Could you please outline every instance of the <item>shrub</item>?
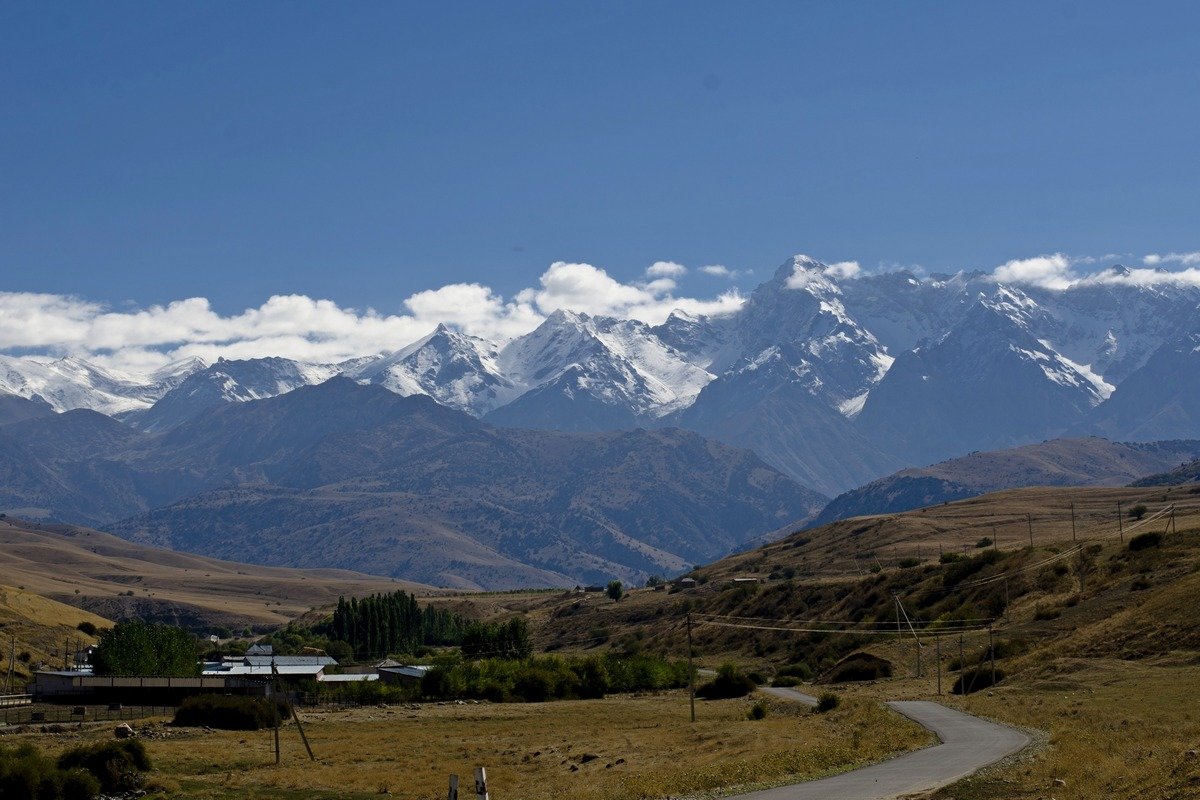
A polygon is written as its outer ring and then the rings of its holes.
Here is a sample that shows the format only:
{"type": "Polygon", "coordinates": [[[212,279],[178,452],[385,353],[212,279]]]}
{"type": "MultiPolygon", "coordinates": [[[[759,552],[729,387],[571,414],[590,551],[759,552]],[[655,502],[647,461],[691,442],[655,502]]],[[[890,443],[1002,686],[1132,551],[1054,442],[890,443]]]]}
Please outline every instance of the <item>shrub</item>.
{"type": "MultiPolygon", "coordinates": [[[[150,762],[144,746],[140,741],[129,739],[73,748],[63,753],[59,758],[57,764],[60,770],[84,770],[98,781],[100,790],[107,794],[131,792],[141,788],[144,781],[142,772],[150,769],[150,762]]],[[[73,791],[84,791],[84,783],[77,778],[73,791]]]]}
{"type": "Polygon", "coordinates": [[[900,560],[899,565],[902,568],[910,568],[919,566],[920,560],[914,557],[907,557],[900,560]]]}
{"type": "Polygon", "coordinates": [[[752,721],[764,719],[768,713],[767,705],[762,701],[757,701],[750,709],[747,714],[747,718],[752,721]]]}
{"type": "Polygon", "coordinates": [[[1003,670],[998,668],[994,671],[995,678],[993,682],[993,672],[990,666],[979,666],[975,668],[964,671],[957,679],[952,689],[952,693],[961,695],[968,694],[991,687],[1003,681],[1005,674],[1003,670]]]}
{"type": "Polygon", "coordinates": [[[950,587],[973,575],[988,566],[996,563],[999,559],[999,553],[994,550],[989,550],[968,558],[946,565],[943,577],[943,586],[950,587]]]}
{"type": "Polygon", "coordinates": [[[840,704],[840,698],[835,694],[831,692],[824,692],[819,696],[815,711],[818,713],[825,713],[834,709],[840,704]]]}
{"type": "Polygon", "coordinates": [[[857,652],[851,654],[835,664],[831,669],[825,680],[832,683],[839,683],[875,680],[892,676],[892,664],[886,660],[864,652],[857,652]]]}
{"type": "Polygon", "coordinates": [[[1146,532],[1133,537],[1129,542],[1128,547],[1129,551],[1134,552],[1160,547],[1162,545],[1163,535],[1158,532],[1146,532]]]}
{"type": "Polygon", "coordinates": [[[1050,605],[1042,605],[1035,606],[1034,619],[1038,621],[1053,620],[1061,616],[1062,611],[1061,607],[1050,605]]]}
{"type": "Polygon", "coordinates": [[[622,582],[618,580],[611,580],[607,585],[605,590],[608,597],[618,602],[624,594],[624,588],[622,582]]]}
{"type": "Polygon", "coordinates": [[[746,696],[756,689],[756,684],[747,676],[742,673],[734,664],[726,663],[719,668],[717,678],[699,687],[696,691],[697,696],[707,699],[726,699],[746,696]]]}
{"type": "Polygon", "coordinates": [[[77,626],[77,630],[89,636],[95,636],[97,632],[96,626],[91,621],[82,621],[77,626]]]}
{"type": "MultiPolygon", "coordinates": [[[[227,730],[257,730],[274,727],[276,718],[270,701],[265,698],[257,697],[222,695],[200,695],[187,698],[177,710],[174,719],[174,725],[195,727],[204,726],[227,730]]],[[[276,708],[280,721],[288,717],[286,706],[276,700],[276,708]]]]}
{"type": "Polygon", "coordinates": [[[814,673],[811,667],[805,662],[796,662],[785,666],[777,672],[778,676],[793,677],[801,681],[807,681],[812,679],[814,673]]]}
{"type": "Polygon", "coordinates": [[[797,677],[789,675],[776,675],[773,679],[771,685],[775,687],[793,687],[798,685],[802,682],[797,677]]]}
{"type": "Polygon", "coordinates": [[[1128,510],[1128,516],[1131,518],[1141,520],[1147,512],[1147,507],[1143,504],[1136,504],[1128,510]]]}
{"type": "Polygon", "coordinates": [[[14,748],[0,747],[0,798],[36,798],[40,800],[92,800],[100,794],[100,783],[94,775],[79,768],[63,769],[51,759],[42,755],[34,745],[26,743],[14,748]]]}
{"type": "Polygon", "coordinates": [[[939,557],[939,563],[944,564],[948,564],[957,562],[963,560],[963,556],[961,554],[950,552],[944,552],[939,557]]]}
{"type": "Polygon", "coordinates": [[[991,538],[985,536],[978,540],[975,545],[976,548],[981,548],[990,547],[994,543],[991,538]]]}

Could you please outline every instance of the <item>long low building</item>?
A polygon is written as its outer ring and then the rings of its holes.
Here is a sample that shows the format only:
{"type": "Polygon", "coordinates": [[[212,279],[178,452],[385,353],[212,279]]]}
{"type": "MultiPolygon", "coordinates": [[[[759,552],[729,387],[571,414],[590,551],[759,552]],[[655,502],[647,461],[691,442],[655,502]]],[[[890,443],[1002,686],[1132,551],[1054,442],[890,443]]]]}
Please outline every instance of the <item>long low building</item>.
{"type": "Polygon", "coordinates": [[[89,700],[96,702],[117,702],[145,705],[168,705],[177,703],[189,695],[208,693],[266,695],[268,681],[247,676],[235,675],[184,677],[163,677],[155,676],[135,677],[97,676],[88,671],[63,671],[43,670],[35,673],[33,683],[29,685],[28,692],[36,702],[71,702],[89,700]]]}

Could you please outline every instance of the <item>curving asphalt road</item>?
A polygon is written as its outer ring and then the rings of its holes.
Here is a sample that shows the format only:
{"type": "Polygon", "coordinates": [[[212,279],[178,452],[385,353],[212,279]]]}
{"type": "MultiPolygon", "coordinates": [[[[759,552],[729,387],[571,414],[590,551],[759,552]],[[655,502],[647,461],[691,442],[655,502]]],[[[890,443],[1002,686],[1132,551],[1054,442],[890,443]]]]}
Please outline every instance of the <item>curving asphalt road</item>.
{"type": "MultiPolygon", "coordinates": [[[[941,744],[906,754],[890,760],[828,778],[739,795],[733,800],[882,800],[936,789],[957,781],[1026,747],[1032,740],[1016,729],[983,720],[930,701],[891,701],[887,706],[922,725],[939,737],[941,744]]],[[[785,688],[769,688],[762,690],[782,699],[816,705],[816,698],[785,688]]]]}

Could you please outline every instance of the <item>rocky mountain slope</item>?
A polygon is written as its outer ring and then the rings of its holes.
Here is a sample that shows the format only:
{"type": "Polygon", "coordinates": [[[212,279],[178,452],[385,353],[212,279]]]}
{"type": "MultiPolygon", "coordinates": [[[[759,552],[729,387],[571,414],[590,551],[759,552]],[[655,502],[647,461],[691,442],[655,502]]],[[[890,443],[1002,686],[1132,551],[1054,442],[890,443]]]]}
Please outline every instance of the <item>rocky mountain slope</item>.
{"type": "Polygon", "coordinates": [[[1200,440],[1177,440],[1146,443],[1119,443],[1093,437],[1060,439],[1000,451],[978,452],[925,467],[905,469],[836,497],[809,524],[813,527],[851,517],[897,513],[1007,489],[1041,486],[1124,486],[1135,480],[1200,456],[1200,440]]]}
{"type": "Polygon", "coordinates": [[[443,585],[496,588],[524,585],[567,585],[616,577],[637,582],[652,573],[669,573],[722,554],[793,519],[811,515],[824,501],[748,453],[678,429],[619,431],[587,434],[495,428],[423,396],[402,397],[384,388],[338,378],[271,398],[222,405],[162,433],[136,431],[94,412],[75,411],[0,428],[0,447],[10,447],[3,500],[5,508],[99,525],[133,540],[211,555],[288,566],[338,566],[443,585]]]}

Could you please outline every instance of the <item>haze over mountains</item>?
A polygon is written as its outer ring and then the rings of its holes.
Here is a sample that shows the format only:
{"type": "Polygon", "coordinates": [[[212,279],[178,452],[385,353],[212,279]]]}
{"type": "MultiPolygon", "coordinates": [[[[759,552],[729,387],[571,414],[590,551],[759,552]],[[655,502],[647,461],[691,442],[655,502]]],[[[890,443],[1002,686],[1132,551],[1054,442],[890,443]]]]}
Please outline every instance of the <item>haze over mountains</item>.
{"type": "Polygon", "coordinates": [[[1011,486],[1128,481],[1196,457],[1195,440],[1200,432],[1200,286],[1116,267],[1056,288],[998,281],[992,272],[919,277],[905,271],[863,276],[798,255],[785,263],[733,313],[713,318],[674,312],[659,325],[559,310],[514,340],[494,343],[444,325],[392,352],[318,365],[279,357],[175,363],[144,377],[118,374],[81,360],[0,356],[0,511],[105,527],[127,538],[222,557],[296,566],[340,566],[454,587],[556,585],[676,572],[815,517],[830,496],[839,496],[817,519],[892,510],[1011,486]],[[911,469],[974,451],[1008,448],[1062,436],[1073,440],[911,469]],[[1153,446],[1080,438],[1095,435],[1153,446]]]}
{"type": "Polygon", "coordinates": [[[146,433],[88,409],[38,415],[0,427],[0,507],[12,514],[87,522],[139,542],[220,557],[287,566],[342,567],[462,588],[567,585],[616,577],[637,582],[654,573],[669,574],[734,550],[746,541],[818,510],[824,498],[790,480],[750,453],[678,429],[575,433],[496,428],[423,396],[403,397],[386,389],[339,377],[271,398],[219,405],[166,432],[146,433]]]}
{"type": "Polygon", "coordinates": [[[833,496],[892,471],[977,450],[1003,448],[1065,434],[1142,441],[1200,436],[1200,413],[1191,383],[1200,372],[1200,288],[1180,281],[1148,281],[1121,266],[1059,288],[998,281],[992,272],[920,277],[905,271],[853,276],[802,255],[786,261],[735,314],[698,318],[677,311],[659,326],[559,310],[533,331],[508,342],[491,342],[444,327],[393,352],[335,364],[305,364],[280,358],[179,363],[143,379],[109,372],[74,358],[50,362],[0,356],[0,392],[43,399],[57,410],[88,408],[117,416],[146,431],[165,431],[216,405],[277,395],[339,374],[404,395],[427,394],[442,404],[503,426],[579,431],[678,426],[755,451],[768,463],[816,491],[833,496]]]}

